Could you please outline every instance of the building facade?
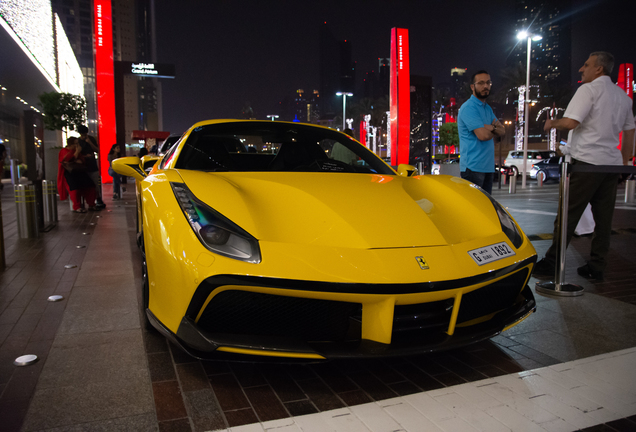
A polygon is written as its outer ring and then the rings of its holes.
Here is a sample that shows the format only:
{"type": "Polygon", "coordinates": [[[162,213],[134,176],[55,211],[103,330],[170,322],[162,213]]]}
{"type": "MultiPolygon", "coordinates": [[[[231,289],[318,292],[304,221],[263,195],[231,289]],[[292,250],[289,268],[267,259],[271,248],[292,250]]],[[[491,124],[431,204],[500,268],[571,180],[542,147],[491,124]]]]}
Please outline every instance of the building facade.
{"type": "Polygon", "coordinates": [[[61,146],[63,138],[61,132],[48,131],[44,129],[40,109],[39,96],[44,93],[63,92],[83,96],[83,79],[82,72],[58,16],[54,14],[49,0],[0,1],[0,143],[5,146],[8,154],[3,166],[10,165],[10,160],[26,169],[30,179],[55,179],[57,172],[57,147],[61,146]]]}

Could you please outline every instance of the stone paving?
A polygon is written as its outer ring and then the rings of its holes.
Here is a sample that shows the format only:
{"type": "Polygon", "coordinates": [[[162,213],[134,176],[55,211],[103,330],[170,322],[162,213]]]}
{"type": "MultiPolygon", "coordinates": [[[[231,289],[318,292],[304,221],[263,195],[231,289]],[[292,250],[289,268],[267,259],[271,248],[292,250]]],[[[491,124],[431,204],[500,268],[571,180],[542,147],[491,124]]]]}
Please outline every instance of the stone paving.
{"type": "MultiPolygon", "coordinates": [[[[36,239],[18,240],[12,189],[6,186],[1,196],[6,267],[0,275],[0,431],[79,430],[199,431],[216,430],[359,405],[556,364],[636,346],[636,268],[633,264],[636,247],[636,210],[618,201],[614,224],[610,264],[604,283],[592,283],[576,275],[576,267],[584,263],[591,240],[587,237],[575,238],[568,250],[566,280],[586,287],[585,295],[573,298],[554,298],[537,295],[538,309],[528,320],[492,340],[458,350],[429,355],[378,360],[343,360],[319,363],[277,363],[249,358],[239,361],[222,360],[202,362],[189,357],[153,331],[143,330],[139,314],[140,256],[135,244],[134,189],[129,186],[122,201],[107,201],[107,210],[97,213],[71,214],[67,203],[58,203],[59,224],[36,239]],[[27,367],[14,367],[13,359],[27,353],[38,354],[39,362],[27,367]],[[66,297],[61,302],[48,302],[46,298],[54,293],[66,297]]],[[[493,195],[508,208],[531,238],[540,256],[547,249],[558,196],[557,185],[546,185],[540,189],[534,185],[513,195],[495,189],[493,195]]]]}

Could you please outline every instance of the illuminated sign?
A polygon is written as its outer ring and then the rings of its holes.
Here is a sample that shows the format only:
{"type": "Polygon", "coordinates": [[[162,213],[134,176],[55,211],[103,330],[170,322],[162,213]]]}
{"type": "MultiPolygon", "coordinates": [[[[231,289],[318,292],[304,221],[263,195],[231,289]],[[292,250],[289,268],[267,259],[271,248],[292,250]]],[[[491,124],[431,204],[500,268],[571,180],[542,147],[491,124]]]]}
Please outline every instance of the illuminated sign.
{"type": "Polygon", "coordinates": [[[137,62],[120,62],[125,65],[124,67],[125,73],[143,77],[168,78],[175,78],[175,66],[171,64],[161,64],[137,62]]]}
{"type": "Polygon", "coordinates": [[[391,35],[391,59],[390,82],[390,149],[391,165],[408,164],[409,160],[410,136],[410,75],[408,29],[393,28],[391,35]]]}
{"type": "Polygon", "coordinates": [[[633,99],[633,77],[633,64],[621,64],[619,67],[619,72],[617,85],[625,91],[628,96],[633,99]]]}
{"type": "Polygon", "coordinates": [[[108,172],[109,164],[106,156],[112,144],[117,142],[116,131],[114,66],[113,51],[112,22],[111,0],[95,0],[94,4],[95,10],[95,61],[98,122],[100,156],[99,167],[102,179],[110,179],[108,172]]]}

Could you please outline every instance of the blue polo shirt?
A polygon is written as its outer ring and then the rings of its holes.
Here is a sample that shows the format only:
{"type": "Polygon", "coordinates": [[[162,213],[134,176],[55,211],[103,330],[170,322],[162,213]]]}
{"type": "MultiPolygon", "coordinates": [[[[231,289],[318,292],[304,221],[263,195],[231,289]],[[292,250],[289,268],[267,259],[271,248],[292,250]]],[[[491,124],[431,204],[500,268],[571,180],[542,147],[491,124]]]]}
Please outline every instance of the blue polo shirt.
{"type": "Polygon", "coordinates": [[[473,131],[486,125],[490,125],[496,118],[490,106],[473,95],[461,106],[458,115],[458,129],[460,144],[460,171],[464,172],[467,168],[472,171],[486,173],[494,172],[494,140],[480,141],[473,131]]]}

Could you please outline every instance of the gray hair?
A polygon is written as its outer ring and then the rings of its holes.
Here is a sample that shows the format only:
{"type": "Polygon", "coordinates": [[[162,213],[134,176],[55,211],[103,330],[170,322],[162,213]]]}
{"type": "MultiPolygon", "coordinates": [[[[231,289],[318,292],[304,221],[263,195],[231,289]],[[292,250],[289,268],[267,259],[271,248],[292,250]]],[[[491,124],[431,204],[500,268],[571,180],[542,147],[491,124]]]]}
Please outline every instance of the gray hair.
{"type": "Polygon", "coordinates": [[[613,69],[614,65],[614,56],[610,53],[602,51],[597,51],[599,52],[594,52],[589,55],[592,56],[596,56],[596,66],[602,66],[604,75],[610,75],[613,69]]]}

